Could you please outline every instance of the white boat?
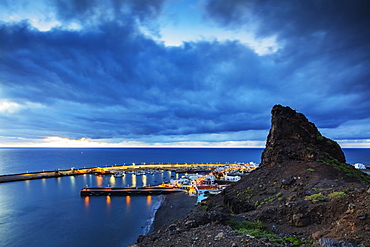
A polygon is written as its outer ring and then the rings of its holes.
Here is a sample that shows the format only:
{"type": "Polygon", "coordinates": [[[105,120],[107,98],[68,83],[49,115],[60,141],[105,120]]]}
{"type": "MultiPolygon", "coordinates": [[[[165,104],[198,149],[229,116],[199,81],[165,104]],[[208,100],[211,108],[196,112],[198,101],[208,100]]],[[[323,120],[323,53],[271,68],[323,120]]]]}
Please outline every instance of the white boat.
{"type": "Polygon", "coordinates": [[[145,171],[144,171],[138,170],[140,171],[136,171],[135,174],[135,175],[140,176],[141,175],[145,175],[146,174],[145,171]]]}
{"type": "Polygon", "coordinates": [[[124,172],[118,172],[114,174],[114,177],[119,178],[119,177],[123,177],[124,176],[124,172]]]}

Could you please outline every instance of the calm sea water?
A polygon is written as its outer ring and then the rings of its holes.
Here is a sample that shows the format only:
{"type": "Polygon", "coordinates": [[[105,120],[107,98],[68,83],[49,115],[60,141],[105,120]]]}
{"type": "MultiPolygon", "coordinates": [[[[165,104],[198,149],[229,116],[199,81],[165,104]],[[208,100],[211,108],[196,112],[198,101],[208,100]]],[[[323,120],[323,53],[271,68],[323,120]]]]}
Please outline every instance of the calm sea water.
{"type": "MultiPolygon", "coordinates": [[[[127,175],[121,178],[110,176],[83,175],[67,177],[53,178],[5,183],[0,184],[0,246],[67,246],[71,247],[96,246],[127,246],[135,243],[138,236],[146,232],[152,222],[155,210],[160,204],[161,196],[101,197],[93,197],[83,198],[79,196],[80,189],[86,186],[140,186],[159,184],[163,181],[169,181],[172,176],[176,178],[176,173],[166,172],[153,175],[138,176],[134,175],[127,175]]],[[[48,170],[104,166],[111,166],[116,164],[147,163],[185,163],[246,162],[253,161],[259,164],[262,149],[188,149],[168,148],[88,149],[0,149],[0,174],[10,174],[48,170]]]]}
{"type": "MultiPolygon", "coordinates": [[[[16,247],[27,246],[112,246],[127,246],[134,243],[139,235],[144,233],[148,230],[156,209],[160,204],[161,196],[101,197],[80,197],[79,192],[85,185],[94,186],[137,186],[158,184],[179,175],[169,172],[152,175],[137,176],[133,175],[127,175],[122,178],[116,178],[109,176],[84,175],[5,183],[0,184],[0,246],[12,246],[16,247]]],[[[165,148],[91,149],[38,149],[0,149],[0,174],[8,174],[47,170],[104,166],[111,166],[116,164],[147,163],[200,163],[253,162],[260,163],[260,159],[263,149],[229,149],[165,148]]],[[[360,162],[370,166],[370,149],[344,149],[348,163],[360,162]]]]}

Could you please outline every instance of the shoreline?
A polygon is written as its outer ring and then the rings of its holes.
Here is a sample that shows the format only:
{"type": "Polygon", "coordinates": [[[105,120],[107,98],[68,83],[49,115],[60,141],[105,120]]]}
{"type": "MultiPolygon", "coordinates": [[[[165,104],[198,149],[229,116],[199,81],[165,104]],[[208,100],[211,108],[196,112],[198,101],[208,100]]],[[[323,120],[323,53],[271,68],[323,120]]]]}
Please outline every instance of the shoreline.
{"type": "Polygon", "coordinates": [[[157,211],[156,211],[153,223],[151,229],[154,229],[150,232],[157,231],[164,226],[173,223],[174,221],[182,218],[189,214],[191,211],[195,209],[195,205],[197,201],[197,196],[190,196],[186,193],[179,192],[181,193],[177,193],[171,194],[166,195],[157,211]]]}
{"type": "Polygon", "coordinates": [[[143,235],[145,235],[152,231],[156,213],[163,203],[163,200],[164,202],[166,196],[164,195],[159,195],[157,202],[153,205],[150,215],[151,216],[147,219],[147,223],[144,228],[143,235]]]}

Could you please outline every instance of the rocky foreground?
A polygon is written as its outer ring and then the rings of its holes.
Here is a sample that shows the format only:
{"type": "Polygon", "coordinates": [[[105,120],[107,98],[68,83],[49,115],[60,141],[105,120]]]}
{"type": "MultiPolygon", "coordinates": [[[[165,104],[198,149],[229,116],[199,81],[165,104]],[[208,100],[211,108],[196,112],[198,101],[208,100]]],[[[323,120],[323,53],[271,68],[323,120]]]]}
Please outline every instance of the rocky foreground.
{"type": "Polygon", "coordinates": [[[218,195],[211,197],[196,207],[184,217],[179,214],[178,218],[173,219],[161,228],[157,226],[153,232],[139,238],[136,246],[277,246],[290,245],[319,246],[370,246],[370,195],[368,191],[370,180],[370,176],[365,174],[346,163],[344,155],[339,145],[335,142],[321,135],[314,124],[308,121],[304,115],[286,107],[275,105],[272,110],[272,125],[267,139],[266,148],[263,153],[260,168],[250,174],[218,195]],[[256,222],[251,225],[258,230],[246,231],[250,224],[246,222],[256,222]]]}

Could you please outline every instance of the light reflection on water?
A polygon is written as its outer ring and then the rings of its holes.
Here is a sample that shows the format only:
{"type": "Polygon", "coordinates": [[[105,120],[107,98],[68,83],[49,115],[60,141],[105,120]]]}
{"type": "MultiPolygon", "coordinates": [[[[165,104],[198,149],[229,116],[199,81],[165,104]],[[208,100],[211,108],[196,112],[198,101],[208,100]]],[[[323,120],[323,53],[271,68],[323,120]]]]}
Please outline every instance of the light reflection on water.
{"type": "Polygon", "coordinates": [[[112,196],[108,195],[106,197],[106,203],[107,209],[106,210],[108,215],[110,213],[111,205],[111,197],[112,196]]]}
{"type": "Polygon", "coordinates": [[[147,177],[148,176],[144,175],[143,174],[142,179],[143,186],[147,186],[147,177]]]}
{"type": "Polygon", "coordinates": [[[110,175],[98,176],[91,174],[78,175],[71,177],[63,177],[23,181],[0,184],[0,246],[111,246],[127,246],[135,243],[138,236],[142,234],[151,212],[153,205],[159,201],[158,196],[123,196],[119,197],[105,196],[80,197],[80,190],[87,185],[92,186],[105,186],[109,184],[119,187],[127,186],[126,182],[138,187],[147,184],[155,185],[161,183],[162,174],[157,173],[153,175],[139,176],[128,174],[121,178],[116,178],[110,175]],[[90,234],[96,232],[100,234],[90,234]]]}
{"type": "Polygon", "coordinates": [[[148,195],[147,198],[146,202],[148,207],[150,207],[152,204],[152,196],[148,195]]]}
{"type": "Polygon", "coordinates": [[[76,185],[76,180],[75,176],[70,176],[70,180],[72,188],[74,188],[76,185]]]}
{"type": "Polygon", "coordinates": [[[131,197],[130,196],[126,196],[126,204],[127,208],[130,208],[131,204],[131,197]]]}
{"type": "Polygon", "coordinates": [[[116,179],[112,174],[109,179],[110,185],[110,186],[114,187],[116,183],[116,179]]]}
{"type": "Polygon", "coordinates": [[[103,180],[104,180],[102,175],[97,175],[96,178],[96,186],[98,187],[102,187],[103,185],[103,180]]]}
{"type": "Polygon", "coordinates": [[[25,185],[26,189],[30,189],[30,186],[31,180],[25,180],[24,183],[25,181],[25,185]]]}
{"type": "Polygon", "coordinates": [[[85,207],[88,208],[89,206],[90,197],[89,196],[85,196],[87,197],[84,197],[85,207]]]}
{"type": "Polygon", "coordinates": [[[132,174],[132,185],[130,186],[134,187],[137,187],[137,175],[136,174],[132,174]]]}

